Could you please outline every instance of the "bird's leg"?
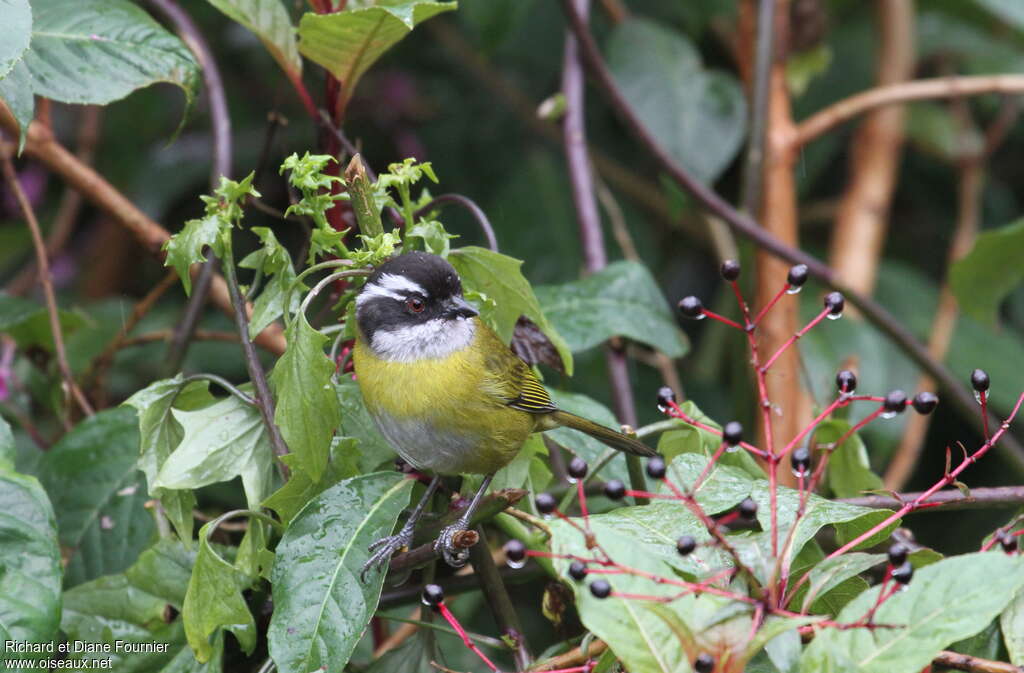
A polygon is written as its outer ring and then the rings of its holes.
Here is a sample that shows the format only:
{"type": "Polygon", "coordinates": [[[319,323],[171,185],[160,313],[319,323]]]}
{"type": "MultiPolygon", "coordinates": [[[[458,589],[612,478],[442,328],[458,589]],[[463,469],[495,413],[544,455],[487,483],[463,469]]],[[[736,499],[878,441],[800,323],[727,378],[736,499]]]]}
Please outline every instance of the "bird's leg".
{"type": "Polygon", "coordinates": [[[449,566],[457,568],[464,566],[469,556],[469,550],[455,547],[453,540],[455,534],[468,528],[473,515],[478,507],[492,480],[494,475],[485,475],[481,485],[467,508],[456,522],[442,529],[442,530],[434,545],[435,550],[441,553],[445,561],[449,566]]]}
{"type": "Polygon", "coordinates": [[[438,487],[441,477],[436,475],[428,485],[425,493],[397,534],[376,540],[369,547],[369,551],[373,552],[370,558],[363,566],[361,572],[361,579],[365,582],[366,576],[369,570],[386,566],[393,554],[403,548],[411,545],[415,527],[424,510],[438,487]]]}

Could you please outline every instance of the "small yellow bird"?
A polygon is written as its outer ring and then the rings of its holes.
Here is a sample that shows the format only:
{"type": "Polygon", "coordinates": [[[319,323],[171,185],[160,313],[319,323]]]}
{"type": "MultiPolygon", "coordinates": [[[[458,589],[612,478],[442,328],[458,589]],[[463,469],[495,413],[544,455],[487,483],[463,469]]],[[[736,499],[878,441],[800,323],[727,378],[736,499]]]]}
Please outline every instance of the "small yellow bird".
{"type": "Polygon", "coordinates": [[[443,257],[421,252],[408,252],[386,262],[374,271],[356,300],[357,339],[352,359],[366,407],[379,429],[403,459],[419,470],[436,474],[400,532],[371,544],[372,556],[362,571],[385,565],[394,552],[411,544],[414,526],[438,484],[440,475],[485,474],[484,482],[459,520],[442,531],[434,546],[450,565],[458,567],[464,564],[469,552],[453,547],[452,535],[465,528],[495,473],[515,457],[530,434],[564,426],[579,430],[618,450],[642,456],[653,456],[656,452],[634,438],[557,408],[530,368],[478,316],[478,312],[463,297],[460,277],[443,257]]]}

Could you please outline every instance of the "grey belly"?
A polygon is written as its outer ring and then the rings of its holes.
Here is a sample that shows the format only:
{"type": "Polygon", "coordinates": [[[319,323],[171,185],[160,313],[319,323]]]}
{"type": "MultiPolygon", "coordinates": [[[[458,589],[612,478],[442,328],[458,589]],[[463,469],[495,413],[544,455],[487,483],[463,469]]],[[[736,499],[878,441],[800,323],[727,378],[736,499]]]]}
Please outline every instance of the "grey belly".
{"type": "Polygon", "coordinates": [[[403,459],[418,470],[454,475],[463,472],[466,458],[479,448],[481,438],[470,435],[458,435],[449,431],[439,429],[428,421],[420,419],[397,419],[387,413],[370,413],[381,433],[403,459]]]}

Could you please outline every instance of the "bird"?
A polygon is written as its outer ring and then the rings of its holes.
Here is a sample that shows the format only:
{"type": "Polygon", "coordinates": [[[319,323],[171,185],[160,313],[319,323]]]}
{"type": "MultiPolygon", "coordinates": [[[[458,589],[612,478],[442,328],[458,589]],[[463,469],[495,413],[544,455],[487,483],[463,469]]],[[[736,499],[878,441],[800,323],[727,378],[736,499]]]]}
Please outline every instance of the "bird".
{"type": "Polygon", "coordinates": [[[442,256],[413,250],[399,255],[377,266],[355,299],[356,338],[353,353],[354,372],[367,410],[383,437],[390,443],[402,459],[418,471],[433,475],[425,492],[398,533],[373,542],[362,572],[364,578],[372,568],[383,568],[394,553],[411,545],[415,525],[444,475],[484,474],[484,481],[458,520],[441,531],[434,548],[451,567],[465,565],[469,550],[455,548],[452,536],[466,528],[497,471],[514,459],[530,434],[565,426],[585,433],[613,448],[647,458],[657,453],[637,439],[558,408],[531,368],[481,318],[477,309],[464,298],[460,276],[442,256]]]}

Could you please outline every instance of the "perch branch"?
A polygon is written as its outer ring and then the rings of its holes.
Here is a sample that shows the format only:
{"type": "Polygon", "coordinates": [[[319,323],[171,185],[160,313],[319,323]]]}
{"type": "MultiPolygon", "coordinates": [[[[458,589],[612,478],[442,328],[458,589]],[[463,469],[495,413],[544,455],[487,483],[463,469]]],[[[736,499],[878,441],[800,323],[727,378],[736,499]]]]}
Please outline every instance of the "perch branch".
{"type": "MultiPolygon", "coordinates": [[[[965,495],[958,490],[940,491],[922,501],[923,509],[913,510],[907,513],[928,512],[939,510],[984,509],[1021,506],[1024,502],[1024,487],[1016,486],[990,487],[970,489],[970,495],[965,495]]],[[[870,495],[837,500],[837,502],[876,509],[899,509],[922,496],[923,492],[898,493],[899,498],[883,495],[870,495]]]]}

